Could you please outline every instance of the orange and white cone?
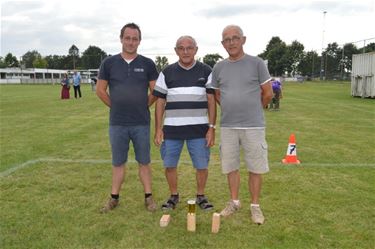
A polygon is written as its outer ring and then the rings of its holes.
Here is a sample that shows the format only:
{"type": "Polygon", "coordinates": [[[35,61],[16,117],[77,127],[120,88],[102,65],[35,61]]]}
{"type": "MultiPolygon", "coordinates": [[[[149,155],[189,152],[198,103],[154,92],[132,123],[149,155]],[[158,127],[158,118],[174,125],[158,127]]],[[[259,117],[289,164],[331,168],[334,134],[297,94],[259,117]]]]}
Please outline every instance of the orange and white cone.
{"type": "Polygon", "coordinates": [[[289,140],[288,146],[285,158],[283,160],[282,158],[282,163],[287,164],[300,164],[300,162],[297,158],[297,154],[296,143],[295,135],[293,134],[291,134],[289,140]]]}

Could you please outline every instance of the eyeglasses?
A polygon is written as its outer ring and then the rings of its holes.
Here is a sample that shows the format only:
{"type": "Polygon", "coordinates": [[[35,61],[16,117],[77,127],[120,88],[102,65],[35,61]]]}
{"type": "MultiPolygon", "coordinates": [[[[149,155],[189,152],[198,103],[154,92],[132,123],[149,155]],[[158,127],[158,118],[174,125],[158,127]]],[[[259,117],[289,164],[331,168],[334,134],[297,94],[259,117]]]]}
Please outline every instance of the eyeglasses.
{"type": "Polygon", "coordinates": [[[185,52],[185,51],[189,53],[195,50],[195,47],[190,46],[188,47],[184,47],[180,46],[176,48],[179,52],[185,52]]]}
{"type": "Polygon", "coordinates": [[[124,36],[124,40],[127,42],[139,42],[139,38],[135,37],[130,37],[126,36],[125,38],[124,36]]]}
{"type": "Polygon", "coordinates": [[[237,36],[232,36],[234,37],[230,38],[229,37],[224,39],[222,42],[223,44],[238,43],[241,39],[241,37],[237,36]]]}

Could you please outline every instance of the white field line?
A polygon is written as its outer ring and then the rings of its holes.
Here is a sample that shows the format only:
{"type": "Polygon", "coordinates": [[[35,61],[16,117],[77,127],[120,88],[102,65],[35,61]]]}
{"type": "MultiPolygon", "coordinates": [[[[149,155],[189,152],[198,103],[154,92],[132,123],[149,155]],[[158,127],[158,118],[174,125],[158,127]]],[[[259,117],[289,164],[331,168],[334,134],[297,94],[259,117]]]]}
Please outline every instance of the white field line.
{"type": "MultiPolygon", "coordinates": [[[[50,158],[40,158],[38,159],[30,160],[20,164],[14,166],[4,171],[0,172],[0,177],[5,177],[20,169],[28,167],[38,163],[48,162],[49,163],[76,163],[93,165],[96,164],[111,164],[111,160],[89,159],[72,159],[50,158]]],[[[371,167],[375,167],[375,163],[300,163],[302,164],[291,165],[298,167],[298,166],[315,167],[371,167]]],[[[290,166],[280,163],[282,162],[270,162],[269,165],[280,166],[290,166]]],[[[152,160],[152,164],[160,164],[163,162],[160,160],[152,160]]],[[[179,164],[191,164],[191,161],[181,161],[180,159],[179,164]]],[[[220,165],[219,161],[212,162],[211,160],[210,165],[220,165]]],[[[138,163],[134,160],[128,160],[128,163],[138,163]]]]}

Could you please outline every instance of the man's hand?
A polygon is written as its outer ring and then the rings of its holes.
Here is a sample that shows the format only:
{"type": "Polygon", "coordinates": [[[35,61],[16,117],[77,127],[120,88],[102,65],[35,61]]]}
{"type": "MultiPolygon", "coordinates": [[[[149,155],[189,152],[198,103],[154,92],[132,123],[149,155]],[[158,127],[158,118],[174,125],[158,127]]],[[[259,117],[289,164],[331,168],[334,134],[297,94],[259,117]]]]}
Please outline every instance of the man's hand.
{"type": "Polygon", "coordinates": [[[211,147],[214,146],[215,142],[215,129],[213,128],[209,128],[206,134],[206,145],[207,147],[211,147]]]}
{"type": "Polygon", "coordinates": [[[155,132],[154,140],[154,144],[159,147],[162,143],[164,140],[164,135],[162,129],[157,129],[155,132]]]}

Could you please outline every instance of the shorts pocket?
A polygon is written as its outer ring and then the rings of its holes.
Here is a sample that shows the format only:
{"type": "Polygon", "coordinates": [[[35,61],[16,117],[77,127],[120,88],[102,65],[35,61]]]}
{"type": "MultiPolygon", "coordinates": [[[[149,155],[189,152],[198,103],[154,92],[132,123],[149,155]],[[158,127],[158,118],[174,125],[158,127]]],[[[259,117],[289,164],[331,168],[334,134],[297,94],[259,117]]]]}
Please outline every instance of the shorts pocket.
{"type": "Polygon", "coordinates": [[[255,159],[262,158],[267,151],[268,147],[267,143],[265,142],[263,142],[256,145],[250,150],[249,155],[251,159],[255,159]]]}

